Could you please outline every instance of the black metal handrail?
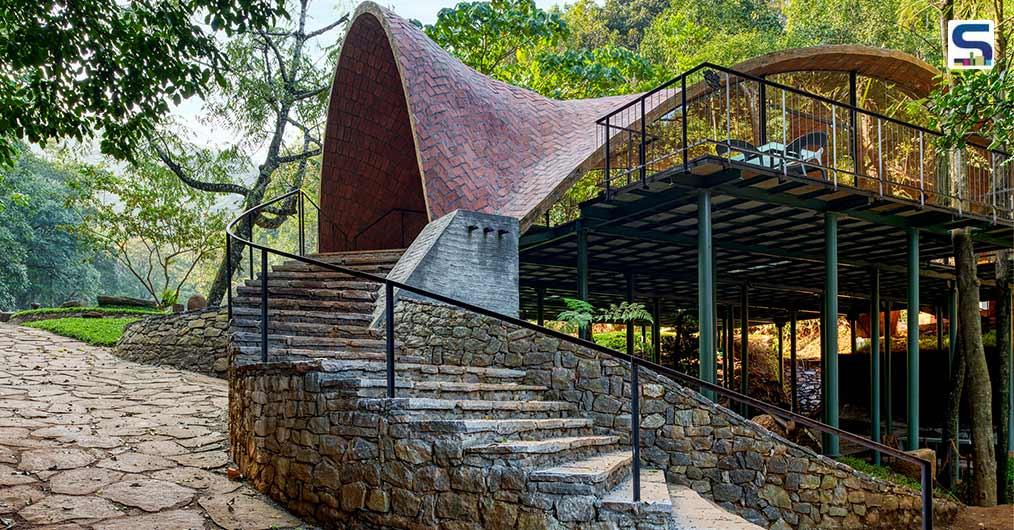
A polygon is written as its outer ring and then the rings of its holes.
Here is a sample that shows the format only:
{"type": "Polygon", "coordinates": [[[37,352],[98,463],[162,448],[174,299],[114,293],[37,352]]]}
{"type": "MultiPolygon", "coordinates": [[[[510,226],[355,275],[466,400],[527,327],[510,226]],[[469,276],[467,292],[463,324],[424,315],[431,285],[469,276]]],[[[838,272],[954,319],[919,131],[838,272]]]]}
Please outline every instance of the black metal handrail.
{"type": "Polygon", "coordinates": [[[418,215],[426,215],[426,212],[413,209],[399,208],[395,207],[390,209],[376,218],[376,219],[360,230],[353,236],[350,243],[353,245],[353,248],[358,248],[358,238],[378,225],[389,216],[396,213],[401,215],[400,227],[401,237],[400,241],[402,247],[406,246],[404,220],[405,214],[418,215]]]}
{"type": "MultiPolygon", "coordinates": [[[[707,142],[715,143],[722,138],[732,140],[731,130],[750,121],[750,127],[758,127],[762,143],[766,143],[768,125],[779,121],[767,114],[766,92],[782,91],[782,144],[787,143],[786,93],[801,96],[805,105],[817,103],[831,107],[824,127],[814,129],[830,136],[831,146],[824,155],[827,164],[806,163],[805,167],[835,178],[834,187],[847,184],[838,182],[839,175],[854,177],[853,187],[860,187],[860,181],[875,183],[880,195],[905,200],[908,193],[916,194],[920,206],[932,201],[962,212],[967,204],[970,213],[991,213],[993,220],[1014,221],[1014,182],[1009,164],[1011,154],[984,145],[974,137],[966,139],[966,147],[952,150],[957,166],[953,173],[945,166],[941,182],[936,172],[939,161],[933,144],[943,133],[886,115],[757,76],[704,62],[639,96],[598,119],[595,124],[604,129],[604,175],[602,186],[608,199],[613,183],[612,139],[614,135],[638,135],[638,145],[624,149],[620,140],[620,152],[627,152],[628,166],[618,167],[620,179],[637,175],[645,187],[649,164],[655,169],[667,159],[675,161],[668,167],[675,167],[681,162],[685,171],[689,169],[689,151],[707,142]],[[687,106],[706,99],[724,86],[715,72],[724,73],[726,136],[688,139],[689,120],[708,119],[692,116],[687,106]],[[647,148],[658,135],[647,128],[668,121],[679,121],[681,137],[663,156],[647,157],[647,148]],[[730,94],[733,86],[756,83],[757,93],[746,95],[759,99],[759,116],[742,116],[730,113],[730,94]],[[864,133],[865,141],[860,140],[860,115],[876,125],[875,132],[864,133]],[[877,151],[865,160],[873,165],[860,167],[864,148],[875,146],[877,151]],[[905,171],[916,150],[918,170],[905,171]],[[848,140],[847,152],[837,149],[839,139],[848,140]],[[839,153],[851,160],[851,168],[840,163],[839,153]],[[705,80],[688,81],[692,75],[702,72],[705,80]],[[636,163],[630,167],[630,154],[635,151],[636,163]],[[900,172],[892,166],[899,161],[904,165],[900,172]],[[837,135],[840,128],[849,136],[837,135]],[[836,112],[842,119],[835,124],[836,112]],[[979,165],[968,161],[979,159],[979,165]]],[[[781,164],[776,168],[788,175],[789,166],[802,161],[790,153],[766,152],[756,154],[781,164]]],[[[733,148],[726,153],[744,152],[733,148]]],[[[788,109],[791,116],[799,109],[788,109]]]]}
{"type": "MultiPolygon", "coordinates": [[[[932,530],[932,487],[931,462],[883,444],[778,407],[758,399],[700,379],[636,356],[632,352],[628,354],[549,328],[388,278],[326,262],[306,256],[302,245],[299,253],[292,253],[262,245],[250,239],[245,239],[235,234],[234,228],[248,216],[297,193],[307,197],[303,190],[295,189],[245,211],[227,226],[227,245],[233,240],[261,251],[261,362],[268,363],[268,255],[270,254],[384,285],[385,312],[386,394],[390,399],[395,397],[395,368],[394,289],[401,289],[425,298],[546,335],[565,342],[603,354],[630,366],[632,383],[631,420],[633,500],[640,501],[640,468],[638,439],[640,424],[638,373],[643,368],[692,388],[720,395],[730,400],[854,443],[874,451],[918,465],[921,469],[922,505],[922,530],[932,530]]],[[[231,278],[228,289],[231,301],[231,278]]],[[[230,303],[229,314],[231,320],[232,308],[230,303]]],[[[305,239],[300,233],[300,242],[305,239]]]]}

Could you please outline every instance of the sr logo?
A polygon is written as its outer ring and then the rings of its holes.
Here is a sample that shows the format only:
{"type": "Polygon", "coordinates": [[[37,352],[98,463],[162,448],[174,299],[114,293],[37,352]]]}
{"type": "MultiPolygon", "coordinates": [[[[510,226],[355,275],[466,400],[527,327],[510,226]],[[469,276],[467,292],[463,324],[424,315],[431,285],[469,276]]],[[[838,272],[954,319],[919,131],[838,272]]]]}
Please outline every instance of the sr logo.
{"type": "Polygon", "coordinates": [[[994,22],[990,20],[950,20],[948,24],[948,30],[949,40],[947,52],[947,63],[949,69],[991,69],[994,62],[994,47],[995,37],[994,22]]]}

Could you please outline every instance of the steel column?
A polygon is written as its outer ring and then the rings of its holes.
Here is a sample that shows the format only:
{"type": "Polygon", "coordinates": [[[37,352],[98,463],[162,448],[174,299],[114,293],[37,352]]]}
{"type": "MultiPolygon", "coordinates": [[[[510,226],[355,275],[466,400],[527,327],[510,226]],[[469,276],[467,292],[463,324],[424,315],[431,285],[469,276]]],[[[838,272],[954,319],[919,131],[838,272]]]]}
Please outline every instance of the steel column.
{"type": "MultiPolygon", "coordinates": [[[[627,321],[625,326],[626,352],[629,356],[634,356],[634,323],[631,321],[627,321]]],[[[633,302],[634,284],[634,279],[633,274],[629,272],[624,273],[625,287],[625,301],[629,304],[633,302]]]]}
{"type": "Polygon", "coordinates": [[[652,300],[653,313],[652,334],[652,341],[653,357],[656,364],[660,362],[660,352],[661,339],[660,335],[661,331],[661,301],[659,297],[654,297],[652,300]]]}
{"type": "MultiPolygon", "coordinates": [[[[881,442],[880,424],[881,418],[880,409],[881,405],[880,384],[880,373],[881,369],[880,362],[880,322],[881,318],[880,305],[880,269],[874,268],[871,280],[872,288],[870,308],[871,330],[870,359],[870,378],[871,398],[870,402],[871,422],[871,439],[875,442],[881,442]]],[[[874,465],[880,465],[881,456],[879,451],[874,451],[873,460],[874,465]]]]}
{"type": "Polygon", "coordinates": [[[536,288],[537,298],[537,309],[536,313],[537,323],[540,326],[544,326],[545,320],[545,305],[544,307],[545,301],[546,288],[541,286],[536,288]]]}
{"type": "Polygon", "coordinates": [[[914,229],[908,229],[908,251],[907,255],[908,275],[907,304],[908,344],[907,367],[907,396],[908,450],[913,450],[919,447],[919,400],[920,396],[919,385],[920,368],[919,363],[919,310],[920,306],[919,285],[919,232],[914,229]]]}
{"type": "Polygon", "coordinates": [[[797,312],[793,308],[790,312],[790,378],[791,410],[798,413],[797,372],[797,312]]]}
{"type": "MultiPolygon", "coordinates": [[[[838,245],[837,214],[829,211],[825,216],[825,279],[824,314],[826,329],[824,334],[826,347],[825,352],[826,383],[827,392],[825,405],[826,423],[837,428],[839,424],[838,361],[838,335],[837,331],[838,311],[838,245]]],[[[839,456],[839,438],[834,435],[829,435],[825,453],[832,456],[839,456]]]]}
{"type": "MultiPolygon", "coordinates": [[[[741,355],[741,366],[740,393],[749,395],[749,291],[748,286],[744,284],[741,287],[741,355]]],[[[747,409],[746,405],[742,405],[741,409],[742,415],[747,416],[747,409]]]]}
{"type": "MultiPolygon", "coordinates": [[[[714,383],[715,368],[714,321],[714,282],[711,213],[711,191],[706,189],[700,191],[698,195],[698,289],[699,345],[699,379],[714,383]]],[[[714,400],[714,392],[705,390],[702,394],[709,399],[714,400]]]]}
{"type": "MultiPolygon", "coordinates": [[[[633,330],[633,323],[628,321],[626,330],[627,354],[630,360],[631,380],[631,429],[632,463],[633,467],[632,480],[633,500],[636,502],[640,500],[640,444],[639,381],[639,367],[634,359],[633,330]]],[[[632,274],[628,272],[625,274],[626,288],[626,301],[629,303],[633,301],[634,285],[634,279],[632,274]]]]}
{"type": "MultiPolygon", "coordinates": [[[[580,219],[576,224],[577,252],[577,298],[587,302],[589,293],[588,286],[588,275],[589,271],[588,262],[588,253],[587,230],[583,228],[580,219]]],[[[579,337],[590,341],[592,333],[590,324],[579,327],[579,337]]]]}
{"type": "Polygon", "coordinates": [[[892,301],[886,301],[884,311],[885,328],[884,331],[884,355],[883,364],[884,386],[883,399],[885,407],[886,421],[886,435],[890,436],[893,435],[893,365],[892,338],[892,324],[891,319],[892,305],[892,301]]]}
{"type": "Polygon", "coordinates": [[[943,352],[943,313],[942,308],[938,305],[934,305],[934,316],[936,323],[937,352],[943,352]]]}
{"type": "MultiPolygon", "coordinates": [[[[949,342],[948,347],[948,375],[953,374],[953,361],[956,350],[957,340],[957,292],[955,287],[951,286],[952,290],[948,299],[948,338],[949,342]]],[[[1010,393],[1014,396],[1014,391],[1010,393]]]]}
{"type": "Polygon", "coordinates": [[[784,350],[783,345],[784,325],[784,321],[776,321],[776,327],[778,331],[777,346],[778,368],[778,379],[780,387],[784,387],[784,350]]]}

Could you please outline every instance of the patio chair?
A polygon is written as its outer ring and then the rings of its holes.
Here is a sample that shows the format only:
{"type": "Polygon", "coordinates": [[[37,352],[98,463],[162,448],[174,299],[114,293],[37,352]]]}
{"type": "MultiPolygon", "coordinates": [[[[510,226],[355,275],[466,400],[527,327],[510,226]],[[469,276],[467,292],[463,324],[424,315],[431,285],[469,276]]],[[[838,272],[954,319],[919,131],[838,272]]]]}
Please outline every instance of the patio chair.
{"type": "Polygon", "coordinates": [[[724,156],[728,155],[732,152],[741,153],[746,157],[753,156],[757,151],[757,147],[747,141],[736,139],[731,139],[722,141],[716,143],[716,151],[719,156],[724,156]]]}
{"type": "Polygon", "coordinates": [[[797,137],[784,148],[784,159],[776,166],[781,170],[781,164],[787,164],[786,170],[800,174],[807,175],[812,171],[818,172],[821,179],[826,177],[824,170],[818,166],[808,170],[806,162],[814,162],[818,165],[822,165],[822,155],[827,146],[828,140],[827,133],[819,131],[812,131],[797,137]]]}

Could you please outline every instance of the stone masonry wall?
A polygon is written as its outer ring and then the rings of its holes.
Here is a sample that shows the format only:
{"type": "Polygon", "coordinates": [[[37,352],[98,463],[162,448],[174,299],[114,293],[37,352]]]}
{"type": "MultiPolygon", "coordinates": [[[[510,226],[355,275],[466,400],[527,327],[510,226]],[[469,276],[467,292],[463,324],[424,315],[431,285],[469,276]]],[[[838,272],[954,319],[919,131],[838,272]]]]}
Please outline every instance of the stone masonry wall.
{"type": "Polygon", "coordinates": [[[573,491],[541,491],[528,479],[524,461],[503,461],[496,457],[465,454],[462,431],[457,430],[454,423],[442,422],[432,430],[410,421],[414,416],[405,399],[361,398],[362,380],[351,378],[329,379],[328,360],[236,366],[230,378],[230,439],[232,456],[241,472],[257,488],[299,515],[332,529],[373,529],[378,528],[472,530],[562,530],[566,528],[589,530],[665,530],[665,514],[636,514],[597,508],[578,484],[573,491]]]}
{"type": "MultiPolygon", "coordinates": [[[[919,528],[921,500],[917,492],[860,473],[847,466],[788,441],[664,377],[642,370],[641,433],[642,459],[647,466],[664,469],[669,481],[686,485],[750,521],[771,529],[844,528],[884,529],[919,528]]],[[[396,308],[396,339],[434,364],[525,369],[526,383],[550,386],[556,395],[549,398],[570,401],[595,422],[597,431],[627,438],[631,424],[629,367],[603,355],[527,330],[445,306],[405,301],[396,308]]],[[[956,515],[957,504],[937,497],[934,503],[937,524],[946,523],[956,515]]]]}
{"type": "Polygon", "coordinates": [[[163,316],[148,317],[128,325],[122,337],[112,352],[119,357],[137,362],[155,365],[164,365],[224,378],[228,368],[228,320],[227,309],[223,307],[163,316]]]}

